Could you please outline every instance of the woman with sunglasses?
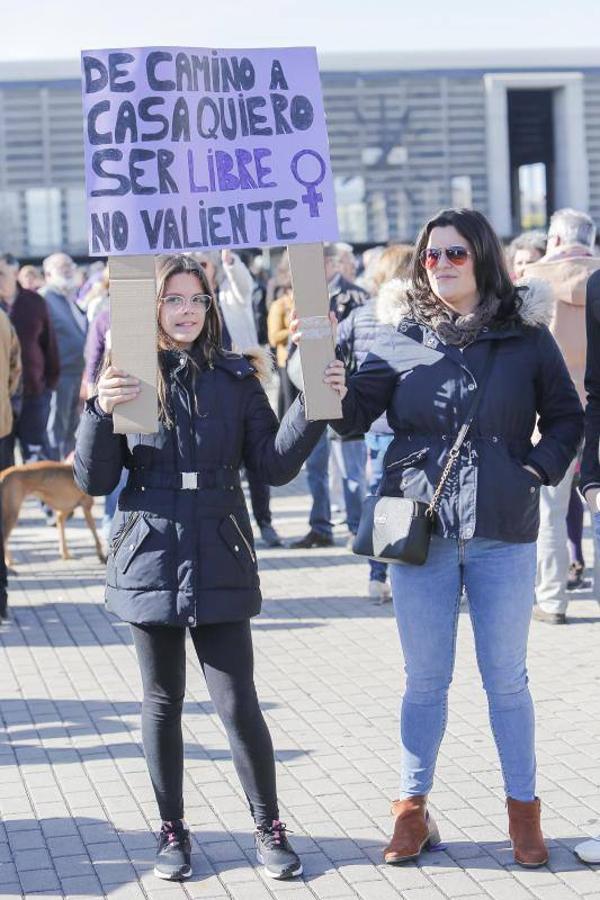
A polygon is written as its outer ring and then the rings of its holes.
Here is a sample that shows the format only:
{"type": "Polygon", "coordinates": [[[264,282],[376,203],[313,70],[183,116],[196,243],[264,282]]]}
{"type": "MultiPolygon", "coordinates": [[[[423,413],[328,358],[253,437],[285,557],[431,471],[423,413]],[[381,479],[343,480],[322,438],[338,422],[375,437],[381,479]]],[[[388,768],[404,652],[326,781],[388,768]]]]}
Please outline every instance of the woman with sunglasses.
{"type": "Polygon", "coordinates": [[[260,612],[261,598],[252,533],[238,474],[242,463],[272,484],[284,484],[294,477],[322,433],[325,423],[307,423],[301,401],[297,399],[280,428],[259,379],[269,371],[264,357],[239,355],[222,350],[220,320],[205,272],[191,256],[163,257],[158,270],[158,362],[159,431],[155,434],[122,436],[113,432],[112,413],[116,406],[139,395],[139,381],[109,365],[99,378],[96,397],[88,402],[79,429],[74,467],[77,483],[90,495],[107,495],[118,484],[122,466],[129,472],[114,520],[107,566],[106,598],[108,609],[130,624],[143,682],[142,730],[145,753],[162,823],[154,873],[162,879],[180,880],[191,876],[190,837],[184,821],[182,711],[185,689],[185,642],[188,629],[215,708],[227,732],[234,763],[256,825],[256,854],[270,877],[289,878],[303,871],[299,860],[286,839],[285,826],[279,819],[273,750],[268,730],[260,710],[253,681],[253,654],[249,619],[260,612]]]}
{"type": "Polygon", "coordinates": [[[540,283],[515,288],[509,277],[500,243],[484,216],[473,210],[446,210],[433,217],[420,232],[409,282],[390,282],[379,297],[380,310],[397,328],[383,335],[347,386],[342,362],[331,363],[324,378],[342,396],[343,423],[332,423],[341,432],[366,431],[384,410],[395,435],[386,455],[380,494],[430,502],[458,433],[464,423],[493,348],[494,356],[475,420],[441,496],[427,560],[423,566],[391,565],[392,594],[406,670],[406,685],[401,714],[401,797],[393,803],[394,833],[383,857],[388,864],[417,858],[422,849],[440,840],[427,806],[439,748],[446,727],[448,690],[452,678],[461,593],[466,591],[481,676],[487,696],[491,726],[501,764],[515,861],[524,866],[543,866],[548,856],[540,825],[540,803],[535,791],[534,711],[527,683],[526,650],[534,596],[540,484],[558,484],[574,457],[582,435],[582,409],[562,356],[546,326],[552,312],[551,297],[540,283]],[[534,446],[531,440],[537,416],[541,440],[534,446]]]}

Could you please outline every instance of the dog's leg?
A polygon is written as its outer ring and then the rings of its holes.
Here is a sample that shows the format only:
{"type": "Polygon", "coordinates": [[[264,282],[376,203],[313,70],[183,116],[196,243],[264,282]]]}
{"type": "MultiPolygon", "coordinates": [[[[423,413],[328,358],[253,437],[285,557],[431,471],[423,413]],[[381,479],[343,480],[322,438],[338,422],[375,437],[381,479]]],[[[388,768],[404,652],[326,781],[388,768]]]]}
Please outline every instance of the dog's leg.
{"type": "Polygon", "coordinates": [[[67,560],[71,558],[66,544],[65,523],[68,516],[67,512],[61,510],[57,512],[57,528],[59,543],[59,548],[60,554],[63,560],[67,560]]]}
{"type": "Polygon", "coordinates": [[[85,519],[94,539],[97,554],[98,558],[102,563],[106,563],[106,556],[104,553],[102,545],[98,535],[95,521],[91,509],[91,505],[86,505],[82,503],[82,507],[85,519]]]}
{"type": "Polygon", "coordinates": [[[4,555],[6,567],[13,570],[13,558],[8,546],[9,537],[17,521],[19,513],[25,494],[22,484],[12,480],[2,484],[2,530],[4,545],[4,555]]]}

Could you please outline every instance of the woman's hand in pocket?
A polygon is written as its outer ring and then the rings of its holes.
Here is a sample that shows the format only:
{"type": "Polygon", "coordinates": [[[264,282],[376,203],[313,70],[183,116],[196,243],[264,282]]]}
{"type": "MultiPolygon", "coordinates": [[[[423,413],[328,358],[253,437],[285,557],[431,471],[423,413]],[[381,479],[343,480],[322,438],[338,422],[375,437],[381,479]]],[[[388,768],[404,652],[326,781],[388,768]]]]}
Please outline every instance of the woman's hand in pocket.
{"type": "Polygon", "coordinates": [[[540,482],[540,484],[542,480],[538,471],[533,467],[529,465],[526,464],[522,466],[524,469],[535,476],[540,482]]]}

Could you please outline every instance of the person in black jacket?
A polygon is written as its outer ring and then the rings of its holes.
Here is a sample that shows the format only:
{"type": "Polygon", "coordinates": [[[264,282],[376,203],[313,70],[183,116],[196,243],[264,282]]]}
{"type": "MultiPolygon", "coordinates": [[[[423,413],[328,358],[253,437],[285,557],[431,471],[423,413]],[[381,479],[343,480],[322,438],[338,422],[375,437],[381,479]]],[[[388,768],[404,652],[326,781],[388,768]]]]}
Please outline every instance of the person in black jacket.
{"type": "Polygon", "coordinates": [[[271,484],[284,484],[294,477],[323,431],[324,423],[307,423],[302,398],[298,398],[280,427],[259,379],[264,360],[222,350],[220,321],[214,298],[202,266],[190,256],[164,257],[158,275],[159,394],[160,428],[156,434],[123,436],[113,433],[112,413],[115,406],[138,395],[139,382],[110,365],[99,379],[97,396],[87,402],[77,440],[74,468],[76,481],[87,494],[106,495],[116,487],[123,466],[129,470],[113,524],[107,567],[106,598],[108,609],[130,623],[144,686],[142,725],[144,748],[162,821],[155,874],[164,879],[178,880],[191,875],[189,833],[183,821],[183,752],[181,717],[185,688],[185,641],[188,628],[213,702],[228,734],[232,755],[255,821],[257,857],[272,878],[287,878],[302,872],[300,861],[288,842],[278,811],[273,748],[254,688],[250,618],[260,612],[261,598],[252,533],[238,473],[243,464],[271,484]]]}
{"type": "Polygon", "coordinates": [[[487,696],[492,729],[501,762],[515,862],[525,866],[541,866],[549,858],[540,827],[540,802],[535,793],[534,711],[528,685],[526,662],[528,632],[534,599],[540,484],[558,484],[578,450],[583,428],[582,406],[561,354],[546,325],[552,312],[552,297],[542,282],[517,289],[511,282],[498,239],[483,214],[467,209],[442,211],[424,226],[416,246],[410,285],[391,281],[386,288],[397,304],[396,331],[384,332],[357,373],[347,380],[341,361],[329,365],[325,379],[342,397],[343,420],[333,425],[342,433],[366,430],[384,411],[395,436],[386,453],[381,495],[430,502],[489,359],[492,365],[476,418],[441,494],[427,561],[421,566],[394,564],[391,574],[393,602],[404,655],[406,684],[401,716],[402,769],[400,798],[393,803],[394,834],[383,856],[388,864],[417,858],[423,848],[440,839],[427,809],[427,796],[432,787],[438,750],[445,730],[448,690],[452,677],[461,593],[466,588],[480,672],[487,696]],[[541,438],[535,446],[531,442],[537,418],[541,438]]]}
{"type": "Polygon", "coordinates": [[[600,603],[600,448],[600,269],[589,277],[586,288],[586,322],[587,348],[585,378],[586,403],[585,412],[585,439],[581,465],[580,490],[592,513],[596,543],[595,589],[597,598],[600,603]]]}
{"type": "Polygon", "coordinates": [[[599,453],[600,439],[600,270],[592,274],[587,283],[586,290],[586,325],[587,347],[585,379],[586,402],[585,413],[585,439],[581,465],[580,491],[590,506],[592,512],[595,516],[599,512],[598,499],[600,495],[600,457],[599,453]]]}

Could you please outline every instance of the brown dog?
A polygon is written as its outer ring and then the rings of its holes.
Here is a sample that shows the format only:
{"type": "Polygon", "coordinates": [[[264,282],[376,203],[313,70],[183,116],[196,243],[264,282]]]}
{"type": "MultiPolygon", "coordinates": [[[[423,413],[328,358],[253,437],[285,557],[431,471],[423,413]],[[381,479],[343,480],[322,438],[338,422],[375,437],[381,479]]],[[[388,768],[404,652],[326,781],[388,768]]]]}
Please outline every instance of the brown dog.
{"type": "Polygon", "coordinates": [[[13,564],[7,546],[9,536],[17,521],[21,506],[25,498],[32,495],[37,497],[50,508],[56,512],[60,554],[64,560],[71,558],[66,545],[65,528],[65,521],[78,506],[82,507],[86,522],[93,536],[98,557],[102,562],[106,562],[92,513],[93,498],[82,492],[75,483],[71,464],[51,461],[42,461],[11,467],[0,473],[3,535],[5,544],[5,559],[7,567],[13,564]]]}

